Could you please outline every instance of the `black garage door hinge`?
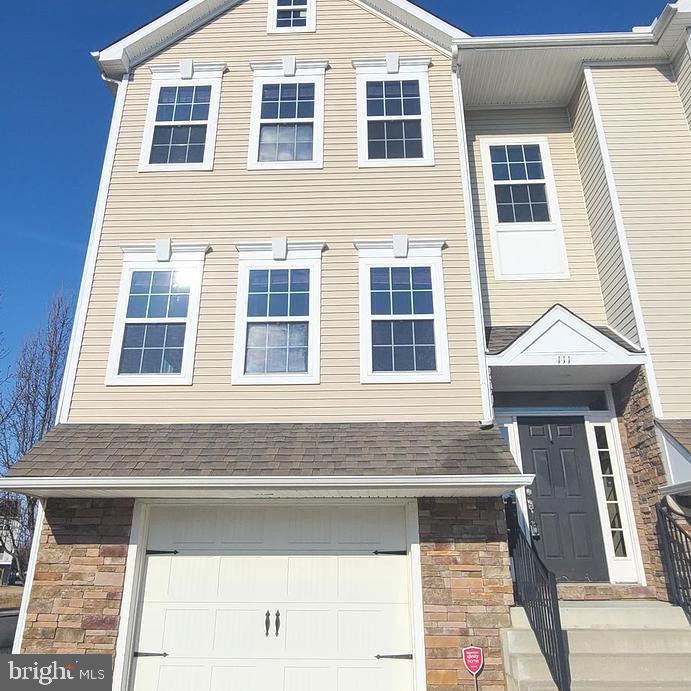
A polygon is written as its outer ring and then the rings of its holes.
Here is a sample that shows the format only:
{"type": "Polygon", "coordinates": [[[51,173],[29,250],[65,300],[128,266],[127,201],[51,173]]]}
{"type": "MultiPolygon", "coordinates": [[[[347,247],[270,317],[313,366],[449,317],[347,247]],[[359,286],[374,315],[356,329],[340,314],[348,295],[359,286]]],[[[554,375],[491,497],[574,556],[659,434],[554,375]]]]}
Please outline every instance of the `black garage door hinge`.
{"type": "Polygon", "coordinates": [[[176,555],[180,553],[176,550],[146,550],[146,555],[176,555]]]}
{"type": "Polygon", "coordinates": [[[408,551],[404,550],[396,550],[386,551],[380,550],[376,550],[372,553],[375,555],[406,555],[408,551]]]}

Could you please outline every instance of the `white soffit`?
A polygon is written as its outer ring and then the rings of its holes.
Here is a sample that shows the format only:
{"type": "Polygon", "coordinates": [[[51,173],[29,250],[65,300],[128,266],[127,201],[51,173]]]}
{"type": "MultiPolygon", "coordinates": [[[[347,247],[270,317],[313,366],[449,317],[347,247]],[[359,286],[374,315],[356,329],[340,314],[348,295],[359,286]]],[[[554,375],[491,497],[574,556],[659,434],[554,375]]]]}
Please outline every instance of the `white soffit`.
{"type": "MultiPolygon", "coordinates": [[[[93,52],[92,55],[105,75],[118,78],[145,60],[243,1],[239,0],[188,0],[173,9],[99,51],[93,52]]],[[[453,40],[468,37],[466,33],[406,0],[351,0],[356,4],[368,7],[422,37],[450,54],[453,40]]]]}
{"type": "Polygon", "coordinates": [[[691,0],[682,0],[674,5],[667,5],[660,17],[650,27],[638,28],[630,32],[613,33],[529,36],[471,37],[455,40],[454,45],[460,67],[465,106],[470,109],[535,106],[567,106],[581,80],[584,63],[618,62],[669,62],[683,44],[687,26],[691,25],[691,0]]]}

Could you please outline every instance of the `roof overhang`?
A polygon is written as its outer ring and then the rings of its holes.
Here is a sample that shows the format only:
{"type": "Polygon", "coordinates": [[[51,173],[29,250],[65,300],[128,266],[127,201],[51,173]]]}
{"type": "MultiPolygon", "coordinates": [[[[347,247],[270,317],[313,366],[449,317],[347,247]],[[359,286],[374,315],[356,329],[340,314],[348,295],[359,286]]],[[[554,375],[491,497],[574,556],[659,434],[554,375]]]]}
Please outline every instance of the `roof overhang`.
{"type": "Polygon", "coordinates": [[[630,32],[612,33],[483,37],[465,37],[454,41],[454,59],[460,69],[465,107],[471,109],[535,106],[533,107],[564,106],[568,104],[581,80],[584,65],[593,63],[644,62],[669,62],[683,46],[687,36],[686,28],[691,25],[691,0],[681,0],[674,4],[667,5],[658,19],[650,26],[636,28],[630,32]]]}
{"type": "Polygon", "coordinates": [[[628,351],[590,324],[562,306],[556,304],[519,336],[501,353],[487,356],[487,363],[492,369],[492,379],[496,387],[535,385],[566,385],[570,384],[595,385],[615,383],[635,368],[645,363],[645,353],[628,351]]]}
{"type": "MultiPolygon", "coordinates": [[[[227,11],[245,0],[187,0],[166,13],[106,47],[91,54],[106,77],[117,79],[160,51],[227,11]]],[[[446,53],[451,54],[453,41],[468,36],[465,32],[428,12],[408,0],[352,0],[358,4],[367,7],[405,29],[414,33],[446,53]]]]}
{"type": "Polygon", "coordinates": [[[526,474],[490,474],[484,475],[462,475],[411,476],[303,477],[296,476],[276,477],[73,477],[16,477],[0,479],[0,490],[39,497],[122,497],[145,498],[261,498],[284,497],[289,498],[374,497],[475,496],[497,496],[531,484],[535,476],[526,474]]]}

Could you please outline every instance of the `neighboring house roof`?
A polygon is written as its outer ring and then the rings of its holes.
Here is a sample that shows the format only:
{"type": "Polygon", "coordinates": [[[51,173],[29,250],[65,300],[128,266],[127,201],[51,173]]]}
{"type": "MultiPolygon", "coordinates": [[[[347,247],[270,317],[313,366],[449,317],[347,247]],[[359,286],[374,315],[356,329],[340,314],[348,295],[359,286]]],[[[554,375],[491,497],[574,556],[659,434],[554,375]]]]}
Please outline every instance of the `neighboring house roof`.
{"type": "Polygon", "coordinates": [[[666,419],[664,420],[656,419],[655,424],[668,434],[691,454],[691,419],[666,419]]]}
{"type": "Polygon", "coordinates": [[[518,474],[519,470],[498,429],[481,430],[476,422],[388,422],[383,423],[190,424],[170,425],[97,424],[63,424],[50,431],[42,442],[10,469],[9,477],[54,477],[273,476],[389,476],[518,474]]]}
{"type": "MultiPolygon", "coordinates": [[[[490,355],[497,355],[504,351],[521,336],[529,330],[533,325],[538,323],[542,318],[556,308],[559,307],[566,310],[572,314],[574,313],[561,305],[556,304],[544,313],[541,317],[531,324],[526,325],[492,326],[486,327],[486,333],[487,353],[490,355]]],[[[575,316],[608,338],[620,347],[632,353],[641,353],[643,351],[632,344],[609,327],[594,325],[578,316],[574,315],[575,316]]]]}
{"type": "MultiPolygon", "coordinates": [[[[187,0],[108,46],[92,54],[104,74],[110,77],[119,77],[142,62],[245,0],[187,0]]],[[[367,6],[394,22],[413,32],[450,54],[453,40],[468,37],[467,33],[407,0],[352,0],[353,2],[367,6]]]]}

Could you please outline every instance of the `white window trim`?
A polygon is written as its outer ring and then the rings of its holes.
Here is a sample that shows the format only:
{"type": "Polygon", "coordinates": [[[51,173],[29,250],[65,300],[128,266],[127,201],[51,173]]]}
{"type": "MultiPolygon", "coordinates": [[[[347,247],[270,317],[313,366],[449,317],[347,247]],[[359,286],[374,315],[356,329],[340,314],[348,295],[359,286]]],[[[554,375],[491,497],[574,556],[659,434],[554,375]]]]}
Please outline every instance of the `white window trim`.
{"type": "MultiPolygon", "coordinates": [[[[544,137],[520,136],[482,137],[480,143],[487,210],[489,221],[495,279],[507,281],[546,280],[562,280],[570,278],[567,254],[555,180],[551,159],[548,139],[544,137]],[[498,219],[494,181],[491,164],[490,147],[497,145],[515,145],[539,145],[541,155],[549,210],[551,221],[547,222],[513,223],[499,223],[498,219]],[[558,233],[559,253],[559,264],[553,272],[516,275],[502,272],[500,233],[527,232],[538,233],[558,233]]],[[[516,181],[516,184],[531,183],[527,181],[516,181]]]]}
{"type": "Polygon", "coordinates": [[[231,378],[231,384],[264,385],[289,384],[320,384],[320,354],[321,350],[320,329],[321,295],[321,259],[325,244],[321,242],[287,242],[285,258],[275,258],[273,243],[237,243],[236,247],[240,255],[238,266],[238,285],[236,307],[235,330],[231,378]],[[247,326],[247,309],[249,286],[249,271],[255,269],[298,269],[307,268],[310,272],[309,315],[300,321],[308,321],[308,354],[307,373],[283,373],[245,374],[245,361],[247,326]]]}
{"type": "Polygon", "coordinates": [[[316,0],[307,0],[307,9],[306,26],[302,27],[277,27],[277,13],[278,11],[277,0],[269,0],[268,5],[267,28],[267,33],[272,34],[295,33],[308,33],[316,31],[316,0]]]}
{"type": "Polygon", "coordinates": [[[352,63],[356,71],[358,154],[358,167],[392,167],[431,166],[435,165],[429,80],[428,75],[431,59],[427,57],[401,57],[393,54],[382,58],[356,59],[352,63]],[[368,130],[366,82],[374,79],[380,81],[418,80],[420,89],[421,121],[423,152],[423,157],[418,159],[368,159],[368,130]]]}
{"type": "Polygon", "coordinates": [[[194,362],[204,261],[209,245],[177,245],[172,248],[170,259],[166,261],[157,260],[156,250],[154,246],[123,246],[123,267],[105,381],[106,385],[156,385],[192,385],[194,362]],[[190,292],[187,317],[184,321],[186,325],[181,372],[177,374],[118,374],[122,345],[126,323],[126,316],[132,275],[134,271],[154,271],[156,270],[183,270],[191,274],[190,292]]]}
{"type": "MultiPolygon", "coordinates": [[[[151,65],[152,80],[138,168],[138,172],[209,171],[213,169],[219,112],[222,77],[226,67],[226,63],[215,63],[201,64],[183,60],[180,64],[166,65],[151,65]],[[197,163],[153,164],[149,162],[156,120],[159,92],[162,87],[179,86],[207,86],[211,86],[211,93],[204,154],[204,161],[197,163]],[[188,62],[186,72],[184,62],[188,62]],[[187,76],[190,72],[190,62],[192,76],[187,76]]],[[[184,121],[178,124],[185,125],[184,121]]]]}
{"type": "MultiPolygon", "coordinates": [[[[398,256],[396,239],[354,241],[359,253],[360,367],[360,383],[405,383],[450,382],[449,352],[443,278],[442,251],[446,241],[433,239],[412,239],[407,241],[405,256],[398,256]],[[371,321],[370,276],[370,268],[382,266],[395,267],[429,266],[431,270],[432,288],[434,309],[433,313],[437,370],[433,372],[374,372],[372,366],[371,321]]],[[[410,315],[410,319],[429,319],[429,315],[410,315]]]]}
{"type": "Polygon", "coordinates": [[[327,60],[297,60],[291,55],[278,60],[254,61],[249,63],[254,73],[254,79],[247,165],[248,170],[307,169],[323,168],[324,108],[324,94],[325,72],[329,65],[327,60]],[[259,137],[261,122],[261,111],[263,86],[268,83],[314,83],[313,151],[313,159],[308,161],[259,161],[259,137]]]}

